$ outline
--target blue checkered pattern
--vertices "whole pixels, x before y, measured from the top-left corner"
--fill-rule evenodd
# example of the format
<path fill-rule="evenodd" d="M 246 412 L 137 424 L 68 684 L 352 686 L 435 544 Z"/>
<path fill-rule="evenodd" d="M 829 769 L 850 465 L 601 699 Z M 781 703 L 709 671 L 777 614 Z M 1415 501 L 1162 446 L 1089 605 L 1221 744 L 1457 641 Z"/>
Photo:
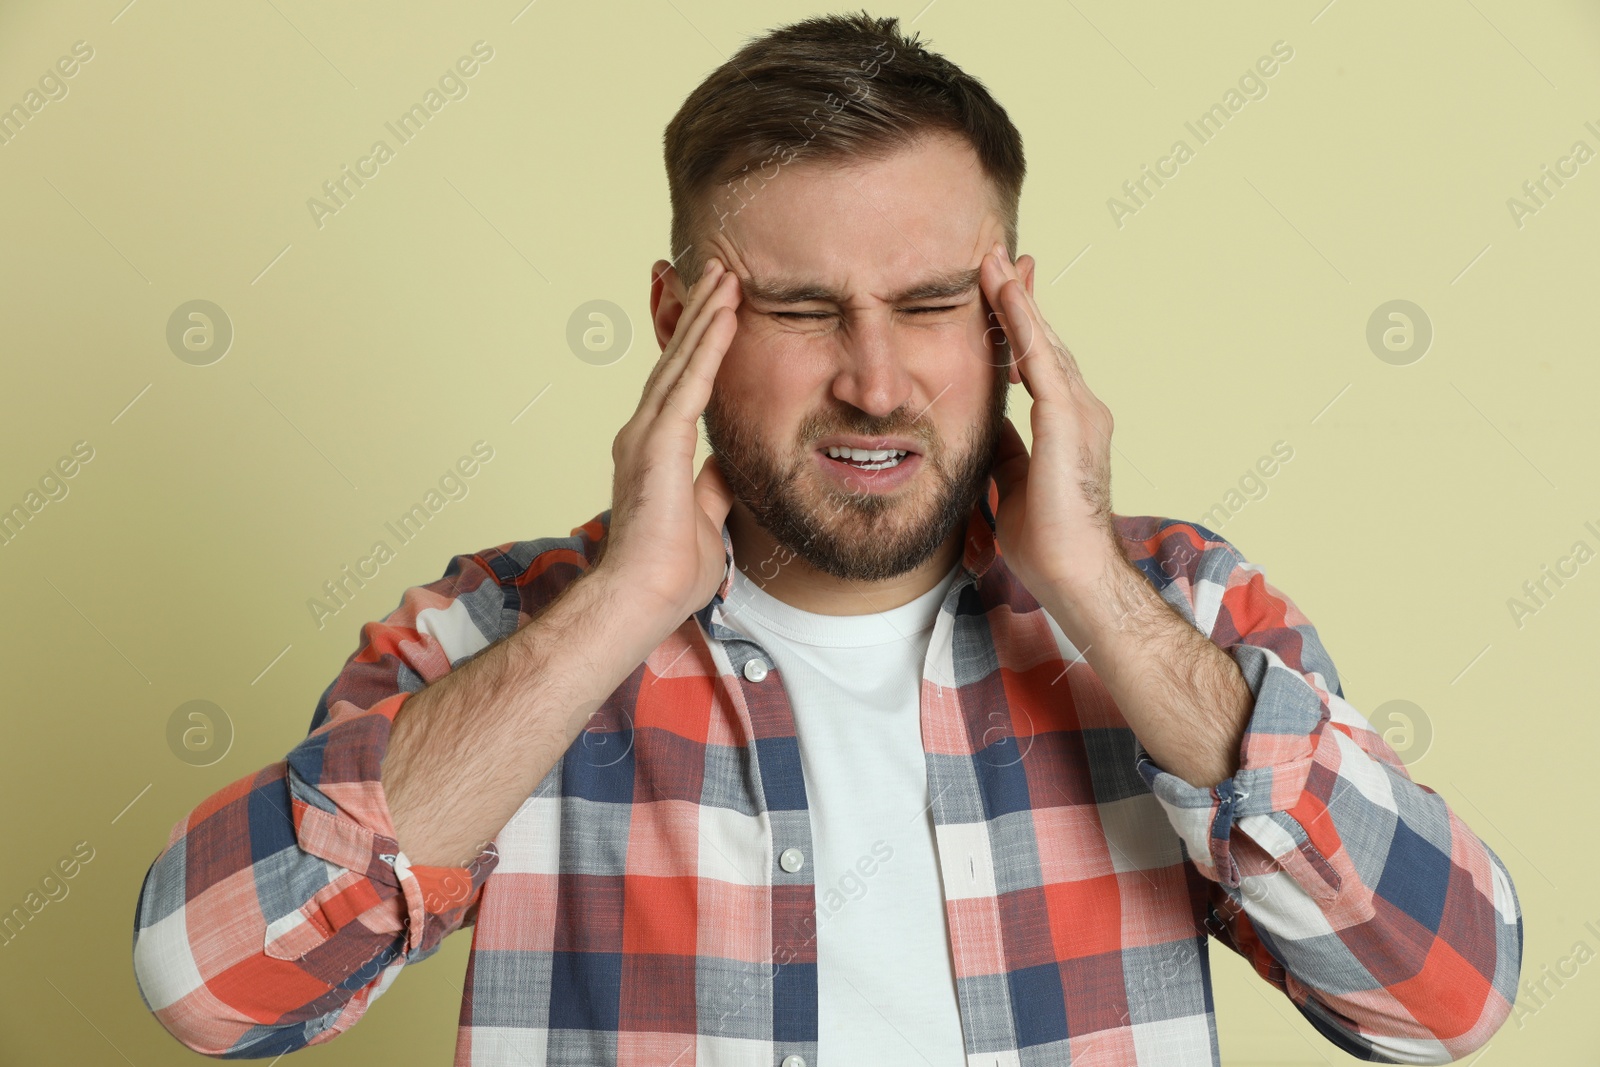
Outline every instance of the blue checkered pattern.
<path fill-rule="evenodd" d="M 309 735 L 282 760 L 220 790 L 178 823 L 141 887 L 133 951 L 141 995 L 164 1027 L 191 1049 L 213 1055 L 265 1057 L 337 1037 L 409 966 L 425 960 L 452 931 L 473 927 L 455 1064 L 776 1065 L 793 1056 L 819 1067 L 815 889 L 806 783 L 781 671 L 743 673 L 746 661 L 771 657 L 722 618 L 731 575 L 711 601 L 666 638 L 614 693 L 484 853 L 464 868 L 412 866 L 396 840 L 378 774 L 395 713 L 407 697 L 523 625 L 596 562 L 609 511 L 562 537 L 511 543 L 453 559 L 440 580 L 407 590 L 395 612 L 363 627 L 360 645 L 319 701 Z M 1314 627 L 1233 545 L 1197 524 L 1155 517 L 1115 517 L 1124 550 L 1170 606 L 1234 658 L 1255 699 L 1235 776 L 1199 789 L 1154 764 L 1091 669 L 1007 568 L 993 539 L 994 486 L 969 519 L 961 574 L 940 607 L 920 688 L 929 793 L 968 1064 L 1218 1065 L 1208 954 L 1213 939 L 1240 954 L 1335 1046 L 1363 1060 L 1440 1064 L 1478 1049 L 1511 1012 L 1522 951 L 1521 913 L 1506 867 L 1437 794 L 1418 781 L 1344 694 Z M 777 860 L 791 846 L 809 858 L 792 873 Z"/>

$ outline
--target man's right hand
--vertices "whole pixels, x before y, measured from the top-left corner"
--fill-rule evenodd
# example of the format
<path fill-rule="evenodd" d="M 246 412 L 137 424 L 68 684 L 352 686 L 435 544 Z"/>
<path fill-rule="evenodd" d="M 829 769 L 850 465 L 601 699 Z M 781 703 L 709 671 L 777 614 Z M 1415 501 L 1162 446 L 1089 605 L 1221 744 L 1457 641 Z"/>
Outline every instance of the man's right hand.
<path fill-rule="evenodd" d="M 380 776 L 398 841 L 413 864 L 465 867 L 486 841 L 497 835 L 582 731 L 593 713 L 666 636 L 709 600 L 725 575 L 721 529 L 734 498 L 713 459 L 693 477 L 698 418 L 707 404 L 718 366 L 736 330 L 737 279 L 724 279 L 724 265 L 715 259 L 689 293 L 674 332 L 645 386 L 638 410 L 615 437 L 613 514 L 600 560 L 515 631 L 441 676 L 437 653 L 425 657 L 435 674 L 396 711 Z M 390 647 L 422 655 L 433 638 L 421 638 L 417 615 L 440 595 L 431 587 L 408 592 L 403 609 L 369 631 Z M 394 656 L 383 656 L 361 666 L 392 689 Z M 495 575 L 477 562 L 461 564 L 479 581 L 493 581 Z M 448 574 L 435 585 L 455 587 L 461 576 Z"/>
<path fill-rule="evenodd" d="M 710 398 L 713 382 L 737 326 L 736 308 L 742 297 L 737 278 L 713 257 L 690 290 L 672 336 L 646 382 L 638 408 L 614 439 L 612 454 L 615 467 L 611 517 L 605 549 L 591 576 L 606 575 L 669 630 L 710 600 L 726 574 L 721 530 L 734 498 L 714 456 L 708 457 L 695 477 L 693 463 L 698 441 L 697 423 Z"/>

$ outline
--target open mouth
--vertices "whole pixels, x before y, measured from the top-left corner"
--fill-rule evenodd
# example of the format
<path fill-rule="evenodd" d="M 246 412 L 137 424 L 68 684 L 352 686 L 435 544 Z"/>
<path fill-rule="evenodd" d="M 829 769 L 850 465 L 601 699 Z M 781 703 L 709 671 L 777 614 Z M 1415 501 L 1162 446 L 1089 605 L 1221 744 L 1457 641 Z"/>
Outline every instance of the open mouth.
<path fill-rule="evenodd" d="M 889 469 L 899 465 L 910 454 L 905 450 L 886 449 L 882 450 L 868 450 L 830 446 L 822 450 L 829 457 L 864 471 L 877 471 Z"/>

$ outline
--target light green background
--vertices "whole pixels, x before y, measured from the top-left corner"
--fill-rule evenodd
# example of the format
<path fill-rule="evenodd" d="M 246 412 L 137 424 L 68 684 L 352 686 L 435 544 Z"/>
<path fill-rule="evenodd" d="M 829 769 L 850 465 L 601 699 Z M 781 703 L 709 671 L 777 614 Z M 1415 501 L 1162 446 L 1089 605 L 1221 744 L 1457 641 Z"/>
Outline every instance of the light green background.
<path fill-rule="evenodd" d="M 210 792 L 282 757 L 305 733 L 318 696 L 356 646 L 360 624 L 392 611 L 404 587 L 438 578 L 452 553 L 569 530 L 608 505 L 611 438 L 630 413 L 656 351 L 647 317 L 650 262 L 668 252 L 661 132 L 687 92 L 749 36 L 818 9 L 696 0 L 330 6 L 285 0 L 225 4 L 104 1 L 0 6 L 0 106 L 10 106 L 80 39 L 95 55 L 0 153 L 0 505 L 10 507 L 79 439 L 96 455 L 0 554 L 6 685 L 0 906 L 9 911 L 82 839 L 97 855 L 0 955 L 0 1063 L 195 1063 L 140 1004 L 129 953 L 138 884 L 176 821 Z M 1581 139 L 1600 150 L 1599 12 L 1590 4 L 1308 2 L 1217 6 L 938 2 L 884 7 L 989 86 L 1025 135 L 1029 164 L 1020 247 L 1038 259 L 1040 304 L 1116 417 L 1115 509 L 1199 520 L 1280 439 L 1295 449 L 1261 498 L 1218 527 L 1315 621 L 1358 709 L 1414 701 L 1433 737 L 1413 766 L 1506 860 L 1526 910 L 1525 980 L 1600 937 L 1592 771 L 1597 735 L 1592 667 L 1600 562 L 1587 564 L 1519 629 L 1506 602 L 1600 523 L 1594 312 L 1600 161 L 1589 163 L 1519 228 L 1506 202 Z M 353 1030 L 295 1063 L 449 1063 L 469 940 L 465 933 L 402 978 Z M 1350 1063 L 1226 949 L 1213 949 L 1222 1049 L 1229 1064 Z M 1489 1064 L 1592 1065 L 1600 1045 L 1600 966 L 1589 965 L 1492 1039 Z M 480 38 L 495 58 L 334 217 L 314 226 L 305 202 L 376 139 Z M 480 438 L 496 457 L 322 630 L 305 602 L 358 558 Z M 220 304 L 237 332 L 226 358 L 202 368 L 177 360 L 164 340 L 168 315 L 193 298 Z M 591 299 L 614 300 L 633 319 L 633 350 L 603 368 L 576 359 L 564 340 L 570 312 Z M 165 736 L 173 709 L 194 698 L 218 703 L 237 730 L 225 759 L 200 769 L 176 759 Z M 1380 362 L 1364 341 L 1372 310 L 1400 297 L 1422 306 L 1436 330 L 1430 352 L 1409 367 Z M 1280 39 L 1295 53 L 1209 145 L 1183 130 Z M 1120 229 L 1105 202 L 1182 136 L 1196 156 Z"/>

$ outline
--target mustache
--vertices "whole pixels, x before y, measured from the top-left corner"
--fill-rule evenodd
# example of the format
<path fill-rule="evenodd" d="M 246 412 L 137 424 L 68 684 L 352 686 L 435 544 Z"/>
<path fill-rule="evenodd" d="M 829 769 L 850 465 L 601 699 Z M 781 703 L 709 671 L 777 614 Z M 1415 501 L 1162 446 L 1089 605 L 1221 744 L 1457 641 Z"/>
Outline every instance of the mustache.
<path fill-rule="evenodd" d="M 919 450 L 925 453 L 934 452 L 934 447 L 942 444 L 936 433 L 930 433 L 928 424 L 915 418 L 908 421 L 891 413 L 887 416 L 840 420 L 824 416 L 808 417 L 800 426 L 796 438 L 807 448 L 818 439 L 835 434 L 869 437 L 890 436 L 910 438 L 925 446 Z"/>

